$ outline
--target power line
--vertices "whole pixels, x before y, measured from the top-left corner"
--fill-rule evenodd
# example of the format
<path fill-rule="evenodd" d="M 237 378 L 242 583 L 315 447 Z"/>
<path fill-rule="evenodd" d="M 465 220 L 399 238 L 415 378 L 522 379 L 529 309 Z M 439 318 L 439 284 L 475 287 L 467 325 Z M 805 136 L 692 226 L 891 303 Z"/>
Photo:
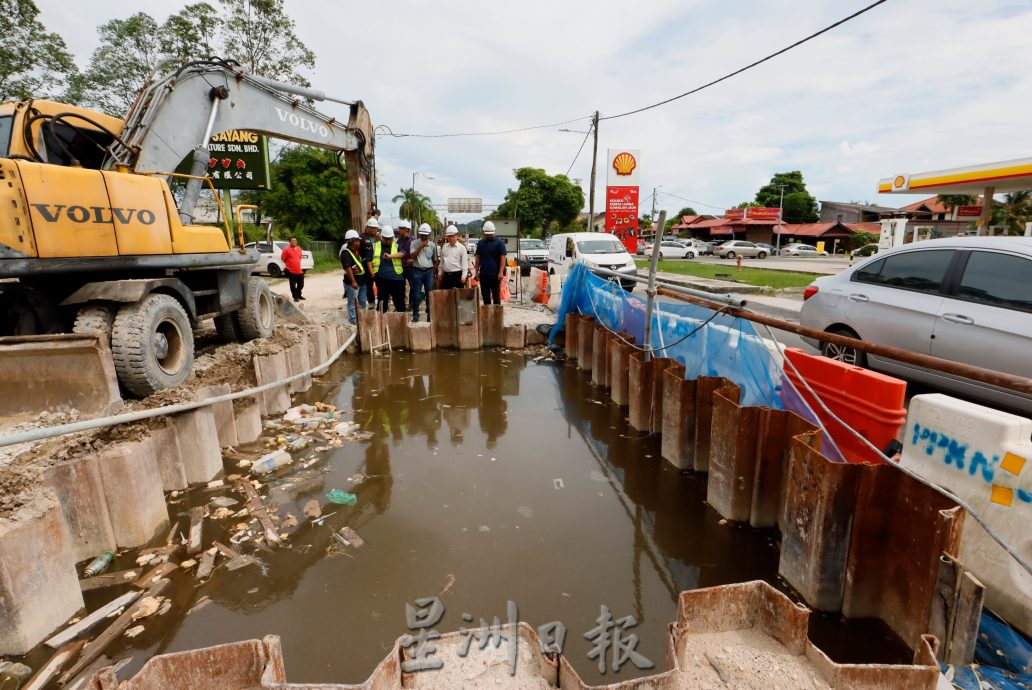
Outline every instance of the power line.
<path fill-rule="evenodd" d="M 703 202 L 686 198 L 663 190 L 657 190 L 659 194 L 664 194 L 687 202 L 716 209 L 724 210 L 728 207 L 710 204 Z"/>
<path fill-rule="evenodd" d="M 541 129 L 552 128 L 568 124 L 576 123 L 584 120 L 593 119 L 593 114 L 555 123 L 531 126 L 507 130 L 480 132 L 447 133 L 439 134 L 403 133 L 396 133 L 391 131 L 389 127 L 383 126 L 387 130 L 386 135 L 399 138 L 441 138 L 475 136 L 488 136 L 503 135 Z"/>
<path fill-rule="evenodd" d="M 635 114 L 664 105 L 696 93 L 733 77 L 783 54 L 861 15 L 882 4 L 888 0 L 878 0 L 856 12 L 792 44 L 728 74 L 681 94 L 653 104 L 615 115 L 606 116 L 599 119 L 606 120 L 619 118 Z"/>
<path fill-rule="evenodd" d="M 573 160 L 567 170 L 564 176 L 568 177 L 572 169 L 576 163 L 582 150 L 585 144 L 592 132 L 593 123 L 589 128 L 589 129 L 585 134 L 585 136 Z"/>

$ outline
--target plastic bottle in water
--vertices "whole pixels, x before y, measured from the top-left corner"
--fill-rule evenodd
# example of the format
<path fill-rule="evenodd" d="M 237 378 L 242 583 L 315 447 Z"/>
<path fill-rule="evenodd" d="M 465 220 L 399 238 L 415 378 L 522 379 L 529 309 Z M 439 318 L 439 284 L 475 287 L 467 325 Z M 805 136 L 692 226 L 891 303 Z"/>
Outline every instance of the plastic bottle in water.
<path fill-rule="evenodd" d="M 268 473 L 273 471 L 292 462 L 292 458 L 290 454 L 283 450 L 278 450 L 264 456 L 252 464 L 251 468 L 253 472 L 260 474 Z"/>

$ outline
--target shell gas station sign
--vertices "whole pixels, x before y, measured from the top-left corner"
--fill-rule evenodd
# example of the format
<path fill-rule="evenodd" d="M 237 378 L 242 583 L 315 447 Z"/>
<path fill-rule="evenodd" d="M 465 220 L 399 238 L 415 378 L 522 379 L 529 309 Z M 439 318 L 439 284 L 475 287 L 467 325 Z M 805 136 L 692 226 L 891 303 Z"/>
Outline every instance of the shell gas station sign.
<path fill-rule="evenodd" d="M 616 235 L 632 255 L 636 253 L 639 232 L 638 223 L 639 188 L 639 171 L 640 149 L 608 149 L 607 156 L 606 232 Z"/>

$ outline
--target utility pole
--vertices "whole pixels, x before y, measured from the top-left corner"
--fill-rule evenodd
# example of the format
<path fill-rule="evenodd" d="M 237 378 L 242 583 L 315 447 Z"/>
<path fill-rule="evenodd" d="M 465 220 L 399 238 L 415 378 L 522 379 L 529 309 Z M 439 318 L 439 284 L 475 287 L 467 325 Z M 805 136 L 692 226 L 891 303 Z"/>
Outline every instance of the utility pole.
<path fill-rule="evenodd" d="M 779 185 L 780 190 L 778 224 L 776 244 L 776 251 L 779 256 L 780 254 L 781 243 L 782 225 L 783 207 L 784 189 L 786 185 Z"/>
<path fill-rule="evenodd" d="M 655 219 L 657 194 L 658 190 L 663 185 L 659 185 L 654 187 L 652 197 L 652 207 L 650 215 L 650 221 L 654 226 L 656 222 Z M 662 229 L 656 226 L 662 237 Z M 655 241 L 655 236 L 656 232 L 653 232 L 653 238 Z M 639 234 L 640 236 L 640 229 Z"/>
<path fill-rule="evenodd" d="M 594 231 L 595 201 L 596 172 L 597 168 L 598 142 L 599 111 L 596 110 L 593 117 L 592 124 L 594 139 L 592 165 L 590 179 L 589 202 L 589 207 L 588 232 Z"/>

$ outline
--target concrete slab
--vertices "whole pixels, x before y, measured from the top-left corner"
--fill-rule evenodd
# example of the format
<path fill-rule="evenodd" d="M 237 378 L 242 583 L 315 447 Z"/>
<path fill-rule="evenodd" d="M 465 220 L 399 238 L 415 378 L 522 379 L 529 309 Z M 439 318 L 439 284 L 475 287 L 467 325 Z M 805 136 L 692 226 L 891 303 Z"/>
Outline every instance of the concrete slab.
<path fill-rule="evenodd" d="M 568 312 L 565 318 L 564 332 L 565 336 L 565 350 L 568 358 L 576 360 L 578 356 L 578 343 L 577 339 L 578 333 L 579 314 Z"/>
<path fill-rule="evenodd" d="M 430 351 L 433 345 L 432 340 L 432 329 L 430 323 L 425 322 L 412 323 L 408 324 L 408 337 L 410 350 L 414 352 L 421 352 Z"/>
<path fill-rule="evenodd" d="M 359 348 L 362 353 L 368 353 L 372 351 L 373 345 L 381 342 L 383 338 L 381 333 L 380 320 L 377 312 L 373 310 L 358 310 L 358 318 Z M 332 353 L 328 352 L 327 356 Z"/>
<path fill-rule="evenodd" d="M 546 345 L 548 340 L 548 336 L 540 332 L 534 327 L 526 327 L 525 344 L 528 347 L 535 346 Z"/>
<path fill-rule="evenodd" d="M 70 542 L 73 563 L 94 557 L 105 551 L 116 551 L 117 545 L 112 529 L 97 457 L 92 454 L 46 469 L 43 486 L 50 489 L 58 499 Z"/>
<path fill-rule="evenodd" d="M 482 348 L 503 346 L 504 336 L 503 332 L 504 326 L 504 314 L 502 305 L 482 305 L 478 313 L 481 342 Z"/>
<path fill-rule="evenodd" d="M 146 544 L 168 525 L 169 518 L 160 479 L 160 473 L 153 446 L 153 439 L 143 441 L 125 442 L 105 448 L 99 455 L 98 462 L 113 533 L 119 548 L 130 548 Z"/>
<path fill-rule="evenodd" d="M 458 347 L 458 338 L 456 318 L 457 290 L 433 290 L 430 294 L 432 336 L 435 349 L 449 349 Z"/>
<path fill-rule="evenodd" d="M 185 466 L 182 460 L 177 434 L 172 418 L 166 417 L 149 431 L 154 443 L 155 454 L 158 462 L 163 487 L 164 491 L 184 490 L 189 486 Z"/>
<path fill-rule="evenodd" d="M 281 351 L 275 354 L 255 356 L 254 363 L 258 385 L 263 385 L 288 378 L 288 366 L 285 352 Z M 287 386 L 284 384 L 265 391 L 261 394 L 262 416 L 272 416 L 280 414 L 292 406 Z M 336 351 L 336 333 L 334 329 L 330 338 L 331 347 Z"/>
<path fill-rule="evenodd" d="M 340 347 L 341 342 L 337 328 L 331 324 L 324 324 L 323 329 L 326 336 L 327 359 L 333 356 Z"/>
<path fill-rule="evenodd" d="M 320 365 L 327 361 L 328 355 L 326 344 L 326 335 L 323 328 L 308 328 L 308 338 L 309 360 L 312 366 Z M 326 373 L 329 367 L 324 367 L 317 370 L 314 375 L 321 375 Z"/>
<path fill-rule="evenodd" d="M 0 622 L 0 655 L 21 655 L 27 653 L 84 606 L 76 572 L 74 555 L 57 499 L 50 491 L 41 491 L 9 518 L 0 518 Z"/>
<path fill-rule="evenodd" d="M 610 349 L 610 375 L 609 379 L 612 401 L 619 406 L 629 406 L 629 360 L 634 348 L 625 342 L 617 340 Z"/>
<path fill-rule="evenodd" d="M 232 401 L 225 401 L 208 406 L 214 414 L 217 436 L 220 447 L 230 447 L 238 445 Z M 231 389 L 228 383 L 200 388 L 197 393 L 199 398 L 206 399 L 230 394 Z"/>
<path fill-rule="evenodd" d="M 262 432 L 262 423 L 258 400 L 254 396 L 233 401 L 234 406 L 235 424 L 239 443 L 250 443 L 258 440 Z"/>
<path fill-rule="evenodd" d="M 302 341 L 290 347 L 286 351 L 286 355 L 288 363 L 288 369 L 291 376 L 304 372 L 311 368 L 308 342 L 306 336 Z M 290 393 L 306 392 L 312 387 L 312 377 L 310 374 L 306 376 L 290 383 L 288 389 Z"/>
<path fill-rule="evenodd" d="M 504 330 L 503 344 L 506 349 L 517 349 L 522 350 L 525 346 L 525 326 L 521 324 L 506 326 Z"/>
<path fill-rule="evenodd" d="M 457 347 L 461 350 L 475 350 L 480 349 L 480 339 L 478 314 L 479 298 L 478 291 L 474 288 L 461 288 L 456 290 L 456 323 Z"/>
<path fill-rule="evenodd" d="M 211 480 L 223 470 L 222 456 L 216 426 L 214 412 L 209 408 L 201 408 L 176 415 L 172 420 L 186 478 L 189 483 L 205 483 Z"/>
<path fill-rule="evenodd" d="M 385 326 L 390 339 L 392 350 L 397 349 L 410 349 L 410 345 L 408 339 L 408 325 L 411 319 L 410 315 L 406 312 L 390 312 L 384 315 L 385 319 Z"/>

